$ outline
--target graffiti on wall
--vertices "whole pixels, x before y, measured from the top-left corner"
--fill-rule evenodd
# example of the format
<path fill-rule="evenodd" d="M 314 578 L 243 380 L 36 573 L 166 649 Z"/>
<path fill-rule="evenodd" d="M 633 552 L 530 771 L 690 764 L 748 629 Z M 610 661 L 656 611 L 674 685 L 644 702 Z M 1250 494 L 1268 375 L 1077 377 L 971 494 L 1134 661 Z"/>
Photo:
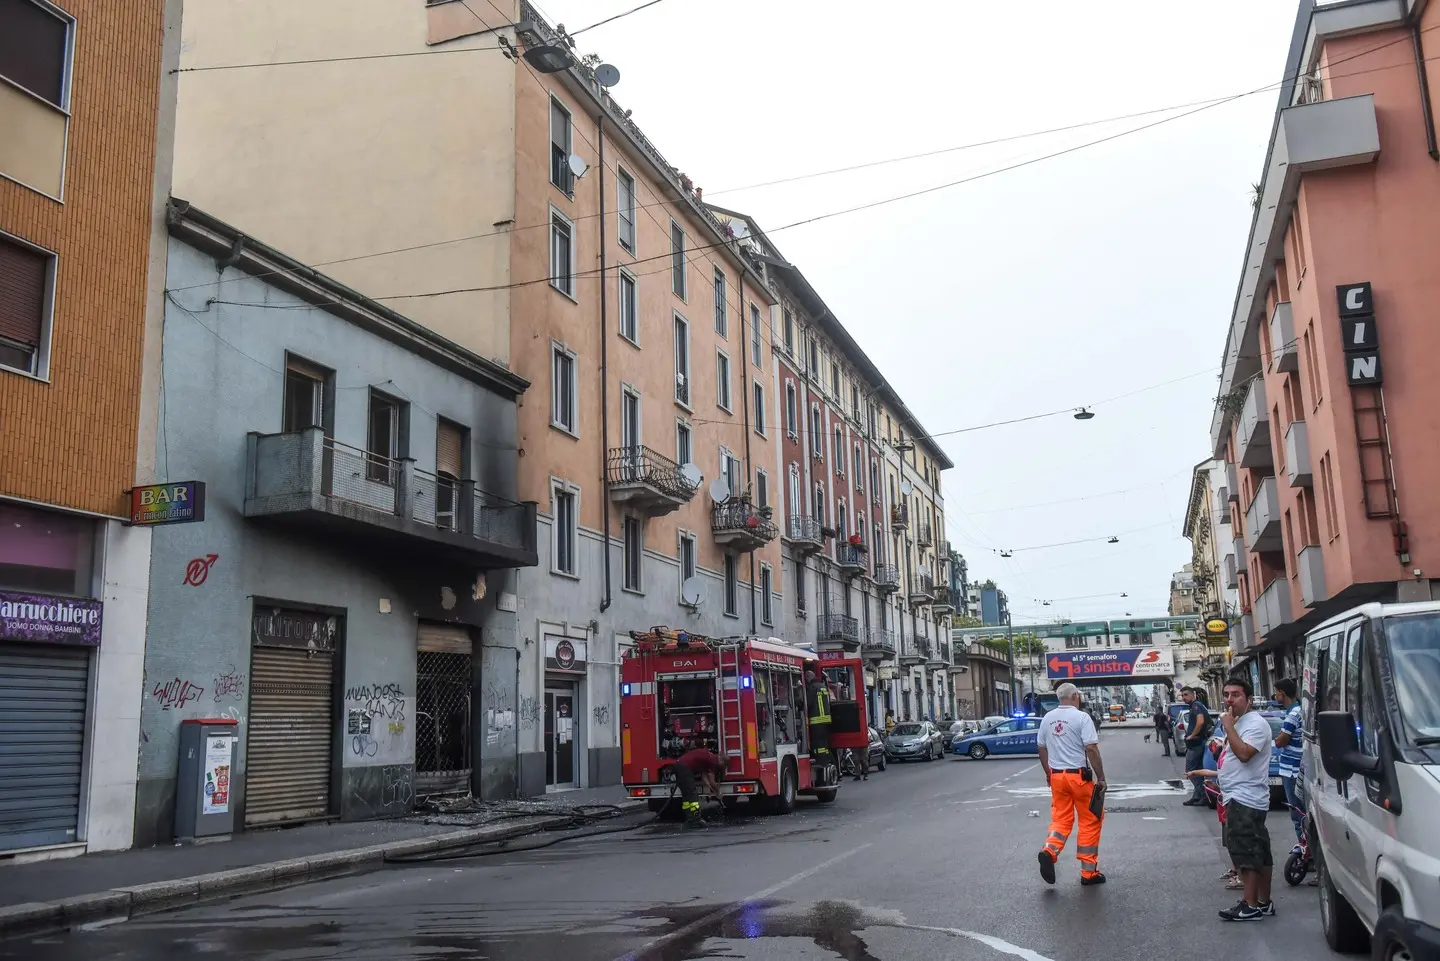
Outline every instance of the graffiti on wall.
<path fill-rule="evenodd" d="M 535 727 L 541 717 L 541 708 L 539 698 L 524 696 L 519 699 L 519 720 L 521 728 L 530 729 Z"/>
<path fill-rule="evenodd" d="M 235 665 L 228 665 L 224 672 L 214 677 L 212 685 L 214 701 L 218 703 L 224 700 L 240 700 L 244 697 L 247 678 L 246 674 L 237 672 Z"/>
<path fill-rule="evenodd" d="M 592 714 L 595 724 L 602 726 L 608 726 L 610 722 L 610 711 L 608 705 L 602 705 L 595 706 L 592 710 Z"/>
<path fill-rule="evenodd" d="M 199 587 L 205 583 L 212 567 L 219 558 L 217 554 L 211 553 L 204 556 L 191 559 L 186 566 L 183 582 L 185 586 Z"/>
<path fill-rule="evenodd" d="M 188 679 L 176 677 L 157 684 L 152 688 L 151 695 L 161 704 L 162 710 L 178 710 L 199 699 L 204 693 L 205 689 Z"/>
<path fill-rule="evenodd" d="M 347 761 L 354 764 L 393 764 L 399 761 L 409 761 L 412 755 L 407 730 L 410 716 L 413 712 L 413 698 L 407 697 L 397 682 L 383 682 L 349 687 L 345 692 L 344 733 L 349 750 Z"/>

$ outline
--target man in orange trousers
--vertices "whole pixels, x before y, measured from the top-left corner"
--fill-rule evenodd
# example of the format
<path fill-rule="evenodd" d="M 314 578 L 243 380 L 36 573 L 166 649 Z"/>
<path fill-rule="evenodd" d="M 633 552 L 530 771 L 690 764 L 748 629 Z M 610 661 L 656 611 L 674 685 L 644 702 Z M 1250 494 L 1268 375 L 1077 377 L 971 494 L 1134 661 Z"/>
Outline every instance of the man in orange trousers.
<path fill-rule="evenodd" d="M 1042 877 L 1049 885 L 1056 882 L 1055 866 L 1078 818 L 1080 824 L 1076 850 L 1081 869 L 1081 885 L 1105 884 L 1107 878 L 1097 868 L 1103 815 L 1091 812 L 1091 804 L 1095 790 L 1106 786 L 1095 724 L 1089 715 L 1080 709 L 1081 695 L 1075 684 L 1064 683 L 1056 691 L 1060 706 L 1045 715 L 1037 739 L 1040 762 L 1052 793 L 1052 819 L 1048 838 L 1038 857 Z"/>

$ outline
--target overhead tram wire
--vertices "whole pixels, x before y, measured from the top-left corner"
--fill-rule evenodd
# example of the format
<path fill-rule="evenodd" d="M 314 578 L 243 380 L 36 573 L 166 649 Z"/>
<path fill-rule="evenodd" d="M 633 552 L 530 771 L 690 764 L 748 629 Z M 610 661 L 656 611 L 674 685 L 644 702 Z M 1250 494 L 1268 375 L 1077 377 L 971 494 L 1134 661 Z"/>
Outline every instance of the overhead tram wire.
<path fill-rule="evenodd" d="M 627 17 L 663 2 L 663 0 L 647 0 L 647 1 L 627 10 L 583 27 L 569 33 L 570 38 L 586 32 Z"/>

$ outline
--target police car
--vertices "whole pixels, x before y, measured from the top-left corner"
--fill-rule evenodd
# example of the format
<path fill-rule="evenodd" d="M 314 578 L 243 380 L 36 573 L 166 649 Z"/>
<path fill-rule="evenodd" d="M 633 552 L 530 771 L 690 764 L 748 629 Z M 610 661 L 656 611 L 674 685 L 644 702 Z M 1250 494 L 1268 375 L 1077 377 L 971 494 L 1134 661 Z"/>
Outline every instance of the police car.
<path fill-rule="evenodd" d="M 975 760 L 982 760 L 992 755 L 1033 755 L 1038 753 L 1037 737 L 1042 719 L 1036 716 L 1017 716 L 1002 721 L 973 734 L 956 737 L 951 746 L 951 752 L 958 756 L 967 756 Z"/>

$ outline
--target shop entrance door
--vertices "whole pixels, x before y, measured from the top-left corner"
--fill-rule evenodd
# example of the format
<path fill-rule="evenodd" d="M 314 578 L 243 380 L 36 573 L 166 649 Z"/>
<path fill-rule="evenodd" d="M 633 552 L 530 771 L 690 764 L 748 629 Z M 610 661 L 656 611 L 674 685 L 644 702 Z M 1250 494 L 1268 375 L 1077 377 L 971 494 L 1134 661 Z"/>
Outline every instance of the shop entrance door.
<path fill-rule="evenodd" d="M 545 689 L 545 740 L 547 767 L 546 784 L 548 790 L 559 790 L 572 788 L 577 785 L 576 761 L 576 747 L 575 688 L 573 684 L 559 683 Z"/>

